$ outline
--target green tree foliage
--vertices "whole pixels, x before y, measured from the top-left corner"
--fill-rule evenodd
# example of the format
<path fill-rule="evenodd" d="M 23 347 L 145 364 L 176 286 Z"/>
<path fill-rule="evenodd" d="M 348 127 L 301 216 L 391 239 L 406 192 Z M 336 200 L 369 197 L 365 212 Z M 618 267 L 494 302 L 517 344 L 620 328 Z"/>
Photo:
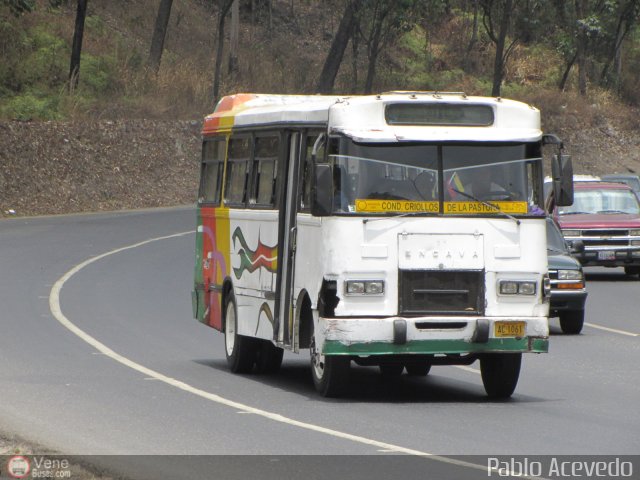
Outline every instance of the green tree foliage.
<path fill-rule="evenodd" d="M 422 3 L 418 0 L 369 0 L 359 12 L 358 33 L 365 43 L 368 62 L 367 72 L 364 89 L 364 93 L 371 93 L 376 73 L 378 58 L 385 48 L 397 40 L 400 34 L 409 30 L 415 25 L 418 18 L 417 13 Z"/>

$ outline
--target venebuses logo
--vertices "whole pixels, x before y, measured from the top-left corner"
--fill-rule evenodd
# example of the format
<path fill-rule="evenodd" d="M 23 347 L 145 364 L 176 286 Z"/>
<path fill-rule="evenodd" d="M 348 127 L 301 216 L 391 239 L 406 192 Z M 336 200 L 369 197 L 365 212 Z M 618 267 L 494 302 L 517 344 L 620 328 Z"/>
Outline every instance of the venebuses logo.
<path fill-rule="evenodd" d="M 10 458 L 7 463 L 7 467 L 8 473 L 10 477 L 15 478 L 21 479 L 26 477 L 29 475 L 31 468 L 29 460 L 25 456 L 17 455 Z"/>

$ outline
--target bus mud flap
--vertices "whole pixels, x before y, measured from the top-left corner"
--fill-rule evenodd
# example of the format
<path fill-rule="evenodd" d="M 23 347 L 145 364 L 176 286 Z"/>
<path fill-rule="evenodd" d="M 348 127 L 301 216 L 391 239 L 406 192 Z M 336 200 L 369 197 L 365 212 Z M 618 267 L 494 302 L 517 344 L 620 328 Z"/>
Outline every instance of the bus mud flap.
<path fill-rule="evenodd" d="M 490 323 L 488 319 L 478 319 L 476 322 L 476 328 L 472 337 L 472 343 L 487 343 L 489 338 L 489 333 Z"/>

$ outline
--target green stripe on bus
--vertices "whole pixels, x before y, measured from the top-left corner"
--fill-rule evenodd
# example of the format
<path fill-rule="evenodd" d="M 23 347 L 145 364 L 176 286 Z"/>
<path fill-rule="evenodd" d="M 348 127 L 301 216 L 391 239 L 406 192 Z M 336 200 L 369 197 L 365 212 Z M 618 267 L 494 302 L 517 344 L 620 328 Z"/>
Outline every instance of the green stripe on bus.
<path fill-rule="evenodd" d="M 324 345 L 324 355 L 376 355 L 399 354 L 454 354 L 477 353 L 508 352 L 523 352 L 544 353 L 548 352 L 548 338 L 530 337 L 532 338 L 520 338 L 490 339 L 485 343 L 472 343 L 461 340 L 422 340 L 410 341 L 405 344 L 399 345 L 388 342 L 374 342 L 345 344 L 338 341 L 326 341 Z"/>

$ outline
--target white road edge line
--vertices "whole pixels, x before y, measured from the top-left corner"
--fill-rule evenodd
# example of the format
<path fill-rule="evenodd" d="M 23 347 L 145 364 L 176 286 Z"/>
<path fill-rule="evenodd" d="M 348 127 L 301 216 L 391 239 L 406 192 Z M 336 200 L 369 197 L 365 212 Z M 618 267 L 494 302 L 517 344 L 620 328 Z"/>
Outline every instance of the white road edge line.
<path fill-rule="evenodd" d="M 72 268 L 56 281 L 51 289 L 49 297 L 49 304 L 51 312 L 58 322 L 88 344 L 92 346 L 105 355 L 127 367 L 179 389 L 216 403 L 236 409 L 245 413 L 251 413 L 273 421 L 358 443 L 374 447 L 385 451 L 423 457 L 449 464 L 470 468 L 486 472 L 493 471 L 489 467 L 429 453 L 371 439 L 296 420 L 285 416 L 246 405 L 197 388 L 178 380 L 155 371 L 133 361 L 117 353 L 75 325 L 63 314 L 60 304 L 60 293 L 65 283 L 74 275 L 84 268 L 93 263 L 108 256 L 146 245 L 152 242 L 184 236 L 195 233 L 193 230 L 150 239 L 134 244 L 109 251 L 88 259 Z M 533 477 L 522 476 L 521 478 L 529 479 Z M 545 480 L 536 476 L 536 480 Z"/>
<path fill-rule="evenodd" d="M 584 325 L 589 326 L 589 327 L 610 332 L 628 336 L 636 337 L 640 336 L 640 334 L 612 328 L 590 323 L 585 322 Z"/>

